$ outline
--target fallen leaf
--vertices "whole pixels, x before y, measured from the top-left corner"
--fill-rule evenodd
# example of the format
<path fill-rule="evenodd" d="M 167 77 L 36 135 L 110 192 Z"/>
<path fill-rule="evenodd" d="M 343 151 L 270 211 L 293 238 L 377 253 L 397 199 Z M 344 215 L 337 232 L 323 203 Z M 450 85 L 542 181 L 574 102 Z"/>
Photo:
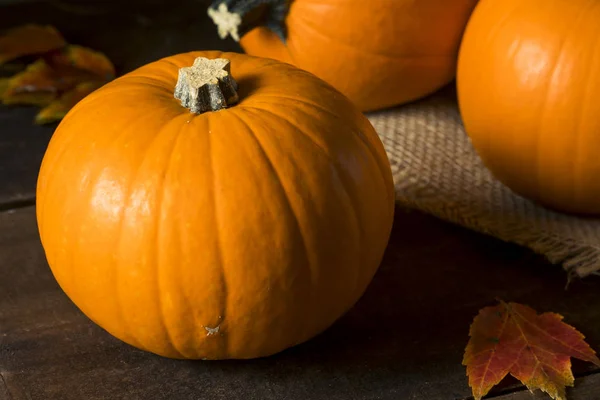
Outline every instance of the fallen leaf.
<path fill-rule="evenodd" d="M 6 105 L 26 104 L 31 105 L 45 105 L 50 103 L 57 95 L 57 90 L 56 86 L 57 78 L 53 70 L 45 61 L 40 59 L 34 63 L 29 65 L 26 70 L 10 78 L 2 97 L 3 103 Z"/>
<path fill-rule="evenodd" d="M 61 48 L 67 44 L 64 38 L 53 26 L 45 25 L 28 24 L 7 30 L 0 38 L 0 65 L 23 56 L 30 55 L 40 54 Z"/>
<path fill-rule="evenodd" d="M 497 306 L 483 308 L 475 318 L 470 328 L 470 338 L 465 351 L 463 362 L 467 369 L 467 375 L 475 400 L 479 400 L 484 396 L 497 384 L 509 374 L 522 382 L 531 391 L 539 389 L 547 393 L 555 400 L 566 400 L 566 386 L 574 386 L 574 378 L 571 369 L 571 357 L 590 362 L 600 366 L 600 361 L 596 354 L 584 340 L 584 336 L 573 327 L 563 322 L 561 315 L 547 312 L 539 315 L 530 307 L 516 303 L 506 303 L 501 301 Z"/>
<path fill-rule="evenodd" d="M 36 115 L 35 122 L 37 124 L 46 124 L 58 121 L 62 119 L 72 107 L 88 95 L 102 86 L 105 82 L 97 81 L 95 82 L 84 82 L 79 84 L 73 89 L 65 93 L 59 98 L 53 101 Z"/>
<path fill-rule="evenodd" d="M 78 84 L 90 79 L 90 73 L 63 70 L 52 68 L 44 59 L 40 59 L 34 63 L 29 65 L 26 70 L 16 75 L 9 79 L 8 86 L 5 91 L 2 98 L 4 104 L 9 105 L 23 104 L 44 106 L 48 104 L 62 92 L 69 90 Z"/>
<path fill-rule="evenodd" d="M 58 31 L 50 26 L 42 26 L 30 24 L 13 29 L 0 39 L 0 99 L 4 105 L 33 105 L 43 107 L 33 121 L 37 124 L 45 124 L 62 119 L 71 108 L 84 97 L 116 76 L 114 65 L 106 55 L 91 48 L 66 43 Z M 3 76 L 10 73 L 8 79 Z"/>
<path fill-rule="evenodd" d="M 106 81 L 111 80 L 115 77 L 115 70 L 114 66 L 107 56 L 100 52 L 89 48 L 77 45 L 68 45 L 60 50 L 49 53 L 46 59 L 49 64 L 55 68 L 60 69 L 68 69 L 72 68 L 80 71 L 84 71 L 99 78 Z"/>
<path fill-rule="evenodd" d="M 22 72 L 15 75 L 10 79 L 2 97 L 3 103 L 7 105 L 22 104 L 44 106 L 48 104 L 63 93 L 72 89 L 81 83 L 101 81 L 107 82 L 114 77 L 114 69 L 106 57 L 100 53 L 77 46 L 77 48 L 58 53 L 48 57 L 42 58 L 31 64 Z"/>
<path fill-rule="evenodd" d="M 2 99 L 4 93 L 7 89 L 8 88 L 9 80 L 8 78 L 0 78 L 0 99 Z"/>

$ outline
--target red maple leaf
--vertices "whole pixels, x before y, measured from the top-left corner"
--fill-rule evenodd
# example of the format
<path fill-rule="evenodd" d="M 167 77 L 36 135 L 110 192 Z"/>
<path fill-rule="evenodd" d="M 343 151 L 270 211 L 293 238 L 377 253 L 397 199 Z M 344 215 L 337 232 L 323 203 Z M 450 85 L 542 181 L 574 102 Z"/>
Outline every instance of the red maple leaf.
<path fill-rule="evenodd" d="M 463 363 L 467 368 L 467 373 L 475 400 L 479 400 L 488 393 L 490 389 L 510 374 L 523 383 L 531 391 L 539 389 L 547 393 L 555 400 L 566 400 L 566 386 L 574 386 L 574 378 L 571 369 L 571 356 L 600 366 L 600 361 L 594 352 L 584 340 L 584 336 L 574 328 L 562 321 L 563 317 L 555 313 L 544 313 L 540 315 L 528 306 L 500 301 L 497 306 L 483 308 L 475 318 L 469 332 L 470 338 L 465 351 Z"/>

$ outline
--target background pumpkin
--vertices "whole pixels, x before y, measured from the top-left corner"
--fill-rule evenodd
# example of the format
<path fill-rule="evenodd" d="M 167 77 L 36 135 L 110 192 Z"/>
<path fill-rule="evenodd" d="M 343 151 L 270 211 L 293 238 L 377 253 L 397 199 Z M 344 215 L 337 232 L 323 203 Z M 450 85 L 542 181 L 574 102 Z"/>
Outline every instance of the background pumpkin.
<path fill-rule="evenodd" d="M 519 0 L 481 0 L 476 8 L 466 29 L 459 56 L 457 85 L 460 108 L 466 130 L 484 163 L 497 178 L 517 193 L 558 210 L 580 213 L 600 213 L 600 104 L 593 95 L 600 92 L 600 75 L 598 71 L 600 48 L 600 2 L 593 0 L 532 0 L 524 2 Z"/>
<path fill-rule="evenodd" d="M 324 330 L 352 306 L 365 290 L 381 261 L 393 223 L 394 192 L 390 166 L 383 147 L 369 121 L 340 93 L 313 75 L 286 64 L 241 54 L 212 52 L 194 52 L 161 59 L 110 82 L 78 103 L 60 123 L 49 145 L 40 170 L 37 194 L 37 215 L 41 239 L 50 266 L 60 286 L 84 313 L 113 335 L 130 344 L 167 357 L 222 359 L 266 356 L 302 342 Z M 238 84 L 239 103 L 227 109 L 192 114 L 173 95 L 180 67 L 189 66 L 199 56 L 212 59 L 224 57 L 231 61 L 231 72 Z"/>
<path fill-rule="evenodd" d="M 217 24 L 222 38 L 231 33 L 234 39 L 241 38 L 240 45 L 248 54 L 276 59 L 293 64 L 313 73 L 331 84 L 347 96 L 363 111 L 370 111 L 404 103 L 426 96 L 452 81 L 455 77 L 457 52 L 464 27 L 477 0 L 342 0 L 295 0 L 287 7 L 290 0 L 216 0 L 209 9 L 209 14 Z"/>

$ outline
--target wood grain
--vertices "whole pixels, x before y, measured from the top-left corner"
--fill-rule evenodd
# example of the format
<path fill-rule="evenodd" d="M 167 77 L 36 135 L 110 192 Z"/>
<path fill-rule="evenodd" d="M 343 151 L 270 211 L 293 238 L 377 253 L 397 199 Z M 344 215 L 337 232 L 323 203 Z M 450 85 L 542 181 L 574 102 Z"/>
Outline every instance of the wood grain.
<path fill-rule="evenodd" d="M 567 398 L 574 400 L 580 399 L 585 400 L 600 400 L 600 374 L 594 374 L 576 379 L 575 386 L 567 389 Z M 538 390 L 532 393 L 527 390 L 521 390 L 521 391 L 509 394 L 493 397 L 494 400 L 550 400 L 549 396 L 545 393 Z"/>
<path fill-rule="evenodd" d="M 1 371 L 0 374 L 0 400 L 12 400 L 12 399 L 10 395 L 8 387 L 5 380 L 4 376 Z"/>

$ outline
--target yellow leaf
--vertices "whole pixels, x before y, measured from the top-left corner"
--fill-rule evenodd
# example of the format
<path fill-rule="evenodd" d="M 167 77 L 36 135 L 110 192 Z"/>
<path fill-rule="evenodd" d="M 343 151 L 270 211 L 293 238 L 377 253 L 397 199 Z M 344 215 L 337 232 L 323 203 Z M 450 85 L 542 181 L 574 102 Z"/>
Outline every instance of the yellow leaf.
<path fill-rule="evenodd" d="M 72 68 L 87 72 L 97 77 L 102 80 L 112 80 L 115 76 L 115 69 L 111 61 L 101 52 L 85 47 L 77 45 L 68 45 L 59 51 L 49 54 L 48 59 L 49 64 L 59 69 L 68 68 Z"/>
<path fill-rule="evenodd" d="M 38 113 L 35 119 L 35 124 L 45 124 L 54 122 L 62 119 L 72 107 L 88 95 L 103 85 L 105 82 L 97 81 L 79 83 L 75 88 L 65 93 L 57 99 L 52 102 Z"/>
<path fill-rule="evenodd" d="M 7 105 L 23 104 L 45 106 L 64 92 L 70 90 L 80 83 L 92 80 L 98 80 L 94 75 L 86 71 L 58 65 L 54 67 L 50 65 L 43 59 L 39 59 L 27 67 L 25 71 L 15 75 L 10 79 L 6 90 L 3 97 L 3 103 Z"/>
<path fill-rule="evenodd" d="M 28 24 L 8 30 L 4 35 L 0 36 L 0 65 L 23 56 L 30 55 L 41 54 L 64 47 L 67 44 L 62 36 L 53 26 L 47 25 L 45 26 L 33 24 Z"/>
<path fill-rule="evenodd" d="M 0 78 L 0 99 L 2 99 L 5 91 L 7 90 L 9 82 L 9 78 Z"/>
<path fill-rule="evenodd" d="M 31 105 L 46 105 L 55 97 L 57 91 L 54 83 L 55 81 L 52 70 L 43 60 L 40 60 L 28 66 L 26 70 L 16 75 L 9 79 L 6 89 L 3 94 L 3 103 L 6 105 L 26 104 Z"/>

